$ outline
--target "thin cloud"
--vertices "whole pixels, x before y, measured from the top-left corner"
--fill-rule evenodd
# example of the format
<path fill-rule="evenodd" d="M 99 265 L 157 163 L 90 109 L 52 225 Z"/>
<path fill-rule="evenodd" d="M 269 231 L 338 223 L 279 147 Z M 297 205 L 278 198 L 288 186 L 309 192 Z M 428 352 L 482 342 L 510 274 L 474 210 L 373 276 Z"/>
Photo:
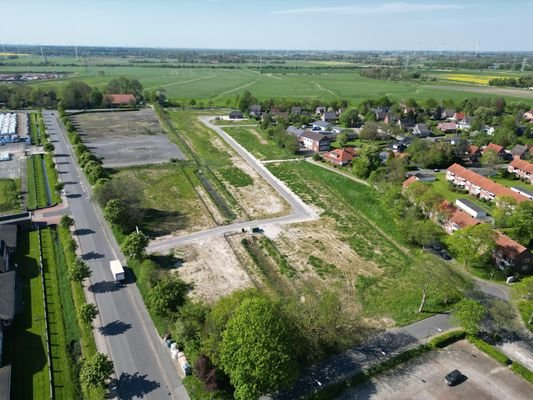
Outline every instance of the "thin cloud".
<path fill-rule="evenodd" d="M 403 13 L 426 12 L 444 11 L 464 9 L 464 6 L 457 4 L 412 4 L 401 2 L 385 3 L 374 6 L 370 5 L 336 6 L 300 8 L 272 11 L 275 14 L 298 15 L 336 14 L 334 15 L 363 15 L 380 14 Z"/>

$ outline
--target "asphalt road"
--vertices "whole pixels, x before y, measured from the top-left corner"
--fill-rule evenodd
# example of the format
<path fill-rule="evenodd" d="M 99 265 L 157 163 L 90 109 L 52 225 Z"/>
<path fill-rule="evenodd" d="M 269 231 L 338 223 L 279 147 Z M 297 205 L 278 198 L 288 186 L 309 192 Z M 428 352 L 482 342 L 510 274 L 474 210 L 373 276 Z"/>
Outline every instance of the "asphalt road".
<path fill-rule="evenodd" d="M 180 237 L 157 241 L 149 245 L 147 249 L 148 253 L 164 253 L 178 246 L 188 244 L 200 239 L 212 236 L 220 236 L 226 233 L 240 231 L 244 228 L 248 228 L 257 226 L 262 227 L 269 225 L 280 225 L 306 221 L 317 219 L 318 215 L 312 208 L 307 205 L 282 182 L 269 171 L 265 166 L 229 135 L 220 127 L 209 122 L 216 117 L 210 116 L 200 116 L 199 120 L 214 131 L 236 151 L 250 166 L 256 170 L 258 174 L 268 182 L 291 207 L 291 213 L 285 216 L 281 217 L 243 222 L 222 226 Z"/>
<path fill-rule="evenodd" d="M 115 285 L 109 266 L 109 261 L 113 259 L 124 259 L 100 212 L 90 199 L 90 187 L 83 176 L 76 163 L 62 126 L 57 119 L 57 112 L 43 111 L 44 120 L 55 148 L 55 154 L 59 172 L 64 183 L 70 209 L 76 224 L 82 256 L 88 263 L 92 270 L 91 284 L 90 289 L 94 294 L 101 318 L 102 326 L 99 332 L 102 336 L 97 338 L 97 343 L 104 343 L 114 363 L 117 380 L 117 390 L 116 397 L 123 399 L 172 399 L 185 400 L 189 399 L 168 351 L 162 344 L 135 284 Z"/>

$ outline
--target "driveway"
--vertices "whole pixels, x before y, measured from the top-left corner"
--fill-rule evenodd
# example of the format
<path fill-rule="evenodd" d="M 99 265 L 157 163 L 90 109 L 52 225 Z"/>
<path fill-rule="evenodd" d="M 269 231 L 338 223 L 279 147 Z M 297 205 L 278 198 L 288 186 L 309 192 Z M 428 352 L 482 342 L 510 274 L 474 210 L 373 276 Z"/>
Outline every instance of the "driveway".
<path fill-rule="evenodd" d="M 470 399 L 474 400 L 493 399 L 525 400 L 532 398 L 533 386 L 525 380 L 483 353 L 466 341 L 460 341 L 441 350 L 431 352 L 408 362 L 353 389 L 347 391 L 338 399 L 347 400 L 370 399 L 379 400 L 383 399 L 408 400 L 441 400 Z M 455 369 L 459 369 L 466 378 L 463 382 L 452 387 L 447 386 L 443 381 L 444 376 Z"/>

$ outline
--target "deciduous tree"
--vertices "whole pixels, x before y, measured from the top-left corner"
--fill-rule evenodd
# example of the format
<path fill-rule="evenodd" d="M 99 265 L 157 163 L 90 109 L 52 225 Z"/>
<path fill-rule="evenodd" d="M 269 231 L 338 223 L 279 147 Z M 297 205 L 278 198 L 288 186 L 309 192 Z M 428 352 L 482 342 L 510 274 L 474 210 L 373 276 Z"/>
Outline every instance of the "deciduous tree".
<path fill-rule="evenodd" d="M 454 307 L 452 315 L 455 320 L 464 328 L 467 333 L 474 334 L 478 333 L 481 320 L 483 319 L 486 313 L 486 310 L 484 306 L 478 302 L 472 299 L 465 298 L 458 302 Z"/>
<path fill-rule="evenodd" d="M 89 324 L 95 319 L 98 314 L 99 313 L 96 305 L 92 303 L 84 303 L 86 304 L 82 304 L 78 311 L 78 313 L 79 319 L 85 323 Z"/>
<path fill-rule="evenodd" d="M 141 232 L 134 232 L 125 237 L 121 247 L 122 251 L 127 257 L 138 260 L 142 259 L 145 253 L 146 248 L 148 245 L 148 238 Z"/>
<path fill-rule="evenodd" d="M 112 374 L 114 369 L 113 363 L 106 354 L 100 353 L 96 353 L 89 359 L 82 362 L 79 376 L 81 385 L 86 389 L 90 389 L 96 387 L 103 387 Z"/>
<path fill-rule="evenodd" d="M 453 254 L 466 265 L 471 266 L 475 265 L 480 266 L 487 262 L 495 248 L 496 244 L 496 234 L 489 224 L 478 224 L 480 225 L 471 226 L 457 231 L 447 238 L 448 245 Z"/>

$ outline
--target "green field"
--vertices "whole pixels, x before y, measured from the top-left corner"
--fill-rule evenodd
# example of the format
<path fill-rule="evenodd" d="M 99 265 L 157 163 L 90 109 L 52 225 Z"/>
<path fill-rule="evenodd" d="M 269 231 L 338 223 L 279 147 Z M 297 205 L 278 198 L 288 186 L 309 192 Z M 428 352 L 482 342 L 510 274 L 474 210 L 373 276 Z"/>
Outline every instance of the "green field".
<path fill-rule="evenodd" d="M 445 263 L 433 256 L 426 256 L 404 248 L 401 243 L 402 235 L 395 221 L 372 188 L 354 182 L 343 176 L 308 163 L 269 164 L 268 168 L 278 177 L 285 182 L 305 201 L 326 210 L 322 216 L 331 217 L 336 221 L 339 235 L 358 255 L 367 261 L 375 263 L 383 272 L 382 276 L 360 276 L 357 281 L 357 300 L 362 304 L 364 315 L 379 318 L 388 317 L 402 325 L 427 316 L 416 312 L 420 301 L 421 288 L 429 272 L 432 282 L 432 293 L 425 308 L 434 312 L 446 311 L 450 306 L 449 302 L 461 297 L 460 290 L 467 286 L 467 282 Z"/>
<path fill-rule="evenodd" d="M 16 261 L 19 266 L 18 275 L 20 291 L 19 295 L 23 306 L 22 313 L 17 315 L 11 329 L 11 334 L 7 337 L 7 341 L 4 345 L 12 362 L 12 380 L 11 384 L 12 400 L 50 400 L 45 337 L 45 329 L 43 295 L 38 263 L 39 257 L 38 235 L 36 231 L 33 232 L 19 232 L 16 256 Z"/>
<path fill-rule="evenodd" d="M 27 176 L 28 198 L 28 209 L 32 210 L 40 208 L 44 208 L 50 205 L 48 199 L 47 190 L 47 186 L 45 178 L 45 170 L 42 164 L 42 155 L 34 155 L 27 159 Z"/>
<path fill-rule="evenodd" d="M 241 68 L 230 69 L 220 68 L 178 68 L 154 66 L 134 66 L 128 65 L 111 67 L 92 65 L 88 68 L 81 66 L 36 66 L 11 65 L 0 67 L 0 72 L 18 72 L 22 71 L 43 72 L 52 71 L 69 73 L 69 77 L 57 80 L 36 82 L 30 84 L 45 88 L 62 87 L 71 80 L 82 80 L 101 89 L 113 78 L 121 76 L 138 79 L 146 89 L 166 89 L 167 97 L 178 100 L 194 99 L 203 101 L 206 106 L 211 102 L 215 105 L 224 106 L 234 106 L 234 97 L 247 89 L 260 99 L 281 98 L 300 100 L 315 99 L 325 101 L 340 99 L 346 99 L 355 104 L 370 98 L 377 98 L 386 95 L 395 100 L 412 98 L 423 100 L 428 98 L 462 100 L 466 97 L 504 97 L 511 101 L 533 100 L 533 95 L 527 92 L 500 92 L 497 88 L 491 93 L 479 92 L 479 87 L 461 82 L 438 81 L 404 82 L 377 80 L 360 76 L 356 70 L 337 70 L 324 65 L 324 69 L 314 70 L 305 68 L 288 70 L 281 70 L 276 73 L 261 73 L 255 69 Z"/>
<path fill-rule="evenodd" d="M 258 160 L 278 160 L 295 158 L 295 155 L 280 147 L 259 128 L 235 127 L 225 128 L 223 130 L 236 140 L 255 156 Z"/>
<path fill-rule="evenodd" d="M 4 214 L 15 213 L 20 211 L 20 206 L 18 197 L 20 192 L 20 180 L 15 181 L 11 179 L 0 179 L 0 214 Z"/>

